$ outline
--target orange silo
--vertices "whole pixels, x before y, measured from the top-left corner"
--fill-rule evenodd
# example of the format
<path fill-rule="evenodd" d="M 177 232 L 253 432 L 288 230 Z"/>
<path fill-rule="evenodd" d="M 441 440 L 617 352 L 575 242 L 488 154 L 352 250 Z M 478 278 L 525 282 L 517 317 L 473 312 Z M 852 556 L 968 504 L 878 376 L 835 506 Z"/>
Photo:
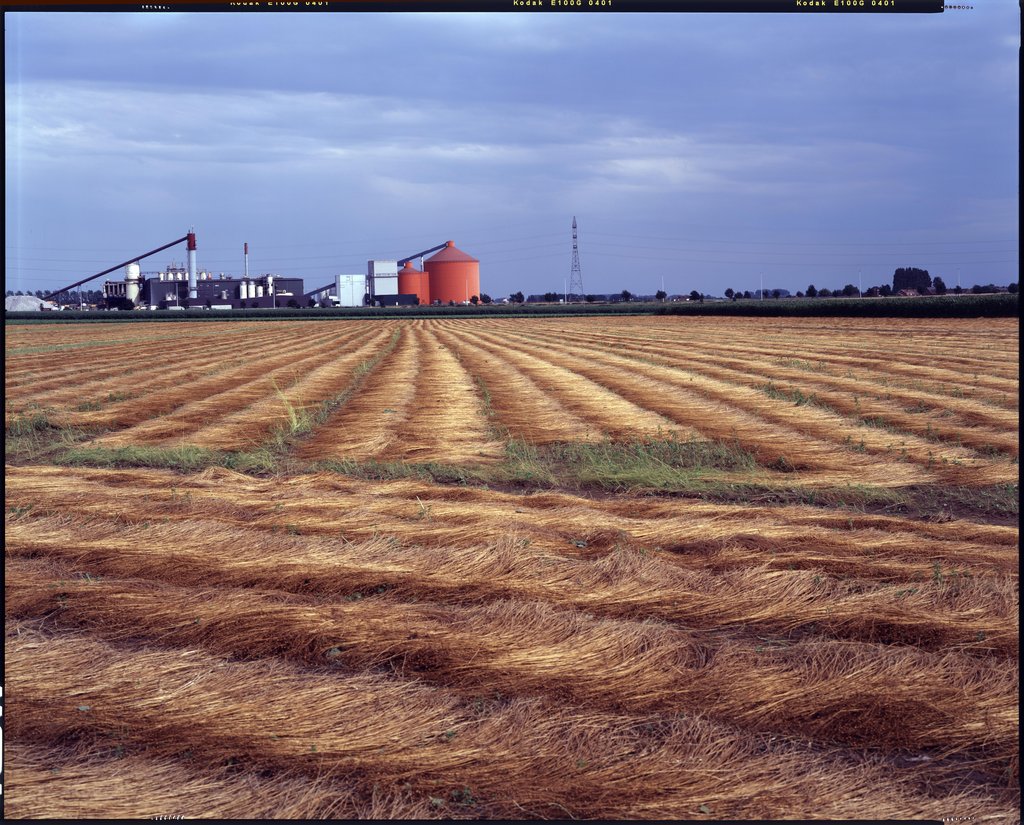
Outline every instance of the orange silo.
<path fill-rule="evenodd" d="M 443 305 L 451 301 L 461 303 L 469 300 L 472 295 L 480 295 L 479 260 L 456 248 L 453 241 L 449 240 L 444 248 L 426 261 L 424 266 L 429 282 L 429 295 L 432 300 L 440 300 Z"/>
<path fill-rule="evenodd" d="M 406 261 L 403 268 L 398 273 L 398 294 L 414 294 L 418 296 L 421 305 L 429 305 L 431 300 L 427 273 L 421 271 L 414 268 L 411 262 Z"/>

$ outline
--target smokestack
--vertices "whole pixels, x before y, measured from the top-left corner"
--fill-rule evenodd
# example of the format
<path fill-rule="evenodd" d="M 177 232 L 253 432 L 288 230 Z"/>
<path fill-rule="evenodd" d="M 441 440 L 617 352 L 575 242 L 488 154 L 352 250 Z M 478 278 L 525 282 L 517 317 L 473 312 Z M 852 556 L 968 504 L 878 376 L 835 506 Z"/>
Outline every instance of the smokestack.
<path fill-rule="evenodd" d="M 194 231 L 190 231 L 187 235 L 188 265 L 189 295 L 189 300 L 197 300 L 197 285 L 196 254 L 196 239 Z"/>
<path fill-rule="evenodd" d="M 245 274 L 246 279 L 249 277 L 248 258 L 248 245 L 246 241 L 244 244 L 244 252 Z"/>

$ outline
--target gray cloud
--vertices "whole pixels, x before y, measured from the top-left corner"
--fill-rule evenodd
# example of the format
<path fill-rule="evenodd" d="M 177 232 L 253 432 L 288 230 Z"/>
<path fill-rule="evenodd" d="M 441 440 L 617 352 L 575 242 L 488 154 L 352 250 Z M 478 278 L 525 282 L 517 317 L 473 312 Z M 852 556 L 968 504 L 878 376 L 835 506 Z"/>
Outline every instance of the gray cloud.
<path fill-rule="evenodd" d="M 841 286 L 860 265 L 879 283 L 898 265 L 959 265 L 983 280 L 1016 280 L 1017 74 L 1016 6 L 997 2 L 972 15 L 899 16 L 326 14 L 272 15 L 9 14 L 7 18 L 7 288 L 56 287 L 70 269 L 45 262 L 63 256 L 99 268 L 197 225 L 201 254 L 213 269 L 237 269 L 241 241 L 248 240 L 270 266 L 320 282 L 338 271 L 358 271 L 370 256 L 400 256 L 452 237 L 483 260 L 485 288 L 495 294 L 558 288 L 569 262 L 568 222 L 578 214 L 588 289 L 654 291 L 658 254 L 648 235 L 681 239 L 669 248 L 680 291 L 755 287 L 762 268 L 777 286 L 802 288 L 811 270 L 818 285 Z M 643 284 L 623 261 L 645 261 Z"/>

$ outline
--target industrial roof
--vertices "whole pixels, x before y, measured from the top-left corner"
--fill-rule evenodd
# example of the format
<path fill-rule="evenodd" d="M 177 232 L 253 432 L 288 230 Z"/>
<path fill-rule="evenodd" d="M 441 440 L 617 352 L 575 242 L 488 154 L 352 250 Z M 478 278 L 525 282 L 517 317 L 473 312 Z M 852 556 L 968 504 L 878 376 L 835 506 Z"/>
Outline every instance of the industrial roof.
<path fill-rule="evenodd" d="M 479 260 L 456 248 L 453 241 L 448 241 L 446 247 L 425 261 L 425 263 L 438 262 L 479 262 Z"/>

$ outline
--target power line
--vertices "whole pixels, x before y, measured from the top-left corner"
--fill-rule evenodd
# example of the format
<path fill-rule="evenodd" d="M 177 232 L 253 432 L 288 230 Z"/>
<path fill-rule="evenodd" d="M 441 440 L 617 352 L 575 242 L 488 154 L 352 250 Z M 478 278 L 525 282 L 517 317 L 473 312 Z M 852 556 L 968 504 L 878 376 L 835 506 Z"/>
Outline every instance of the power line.
<path fill-rule="evenodd" d="M 597 232 L 596 235 L 604 235 L 616 237 L 633 238 L 640 240 L 658 240 L 753 245 L 804 246 L 923 246 L 946 245 L 962 245 L 1018 243 L 1017 238 L 1011 239 L 968 241 L 922 242 L 907 241 L 897 242 L 796 242 L 774 241 L 743 241 L 734 239 L 724 240 L 718 240 L 707 238 L 694 239 L 677 236 L 642 236 L 611 232 Z"/>

